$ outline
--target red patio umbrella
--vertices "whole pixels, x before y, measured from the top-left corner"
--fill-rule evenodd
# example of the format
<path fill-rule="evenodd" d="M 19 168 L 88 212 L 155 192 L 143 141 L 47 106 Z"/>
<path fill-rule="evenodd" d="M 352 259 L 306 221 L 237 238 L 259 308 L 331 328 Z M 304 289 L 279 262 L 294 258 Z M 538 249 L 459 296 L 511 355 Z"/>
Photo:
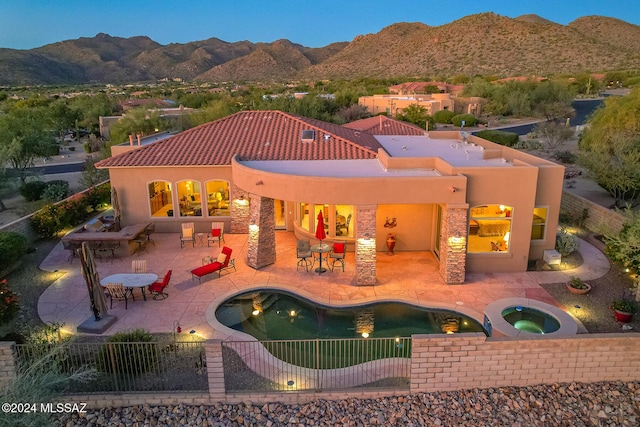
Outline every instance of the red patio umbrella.
<path fill-rule="evenodd" d="M 320 244 L 322 244 L 322 240 L 326 238 L 326 234 L 325 232 L 323 215 L 322 211 L 319 211 L 317 218 L 317 223 L 315 237 L 320 240 Z"/>
<path fill-rule="evenodd" d="M 319 267 L 315 271 L 319 273 L 323 273 L 327 270 L 322 267 L 322 240 L 326 238 L 326 234 L 325 232 L 323 214 L 320 210 L 317 217 L 317 223 L 315 237 L 320 240 L 320 253 L 319 251 L 320 259 Z"/>

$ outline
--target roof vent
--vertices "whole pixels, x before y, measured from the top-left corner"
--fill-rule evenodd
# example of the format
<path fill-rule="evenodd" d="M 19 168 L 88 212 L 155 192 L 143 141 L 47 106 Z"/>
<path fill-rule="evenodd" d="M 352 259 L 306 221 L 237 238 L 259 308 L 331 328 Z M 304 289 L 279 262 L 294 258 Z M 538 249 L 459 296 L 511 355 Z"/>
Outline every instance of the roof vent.
<path fill-rule="evenodd" d="M 313 130 L 302 130 L 301 139 L 304 142 L 313 142 L 315 138 L 315 131 Z"/>
<path fill-rule="evenodd" d="M 331 135 L 329 134 L 324 134 L 324 140 L 327 141 L 330 139 Z"/>

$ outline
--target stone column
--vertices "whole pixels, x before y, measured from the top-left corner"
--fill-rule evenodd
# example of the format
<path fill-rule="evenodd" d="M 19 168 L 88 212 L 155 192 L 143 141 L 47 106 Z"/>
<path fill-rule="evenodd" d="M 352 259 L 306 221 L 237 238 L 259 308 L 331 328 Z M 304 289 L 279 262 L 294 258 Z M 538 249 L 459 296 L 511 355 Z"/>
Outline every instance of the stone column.
<path fill-rule="evenodd" d="M 222 341 L 217 339 L 210 339 L 205 342 L 206 364 L 210 398 L 219 401 L 224 400 L 226 394 L 225 390 L 224 373 L 224 369 L 222 353 Z"/>
<path fill-rule="evenodd" d="M 355 280 L 357 285 L 376 285 L 376 215 L 377 205 L 360 205 L 356 207 L 356 235 L 355 256 L 356 276 Z"/>
<path fill-rule="evenodd" d="M 248 241 L 247 264 L 251 267 L 258 269 L 274 263 L 276 259 L 275 236 L 274 224 L 275 220 L 274 211 L 274 203 L 273 199 L 251 194 L 250 210 L 248 232 Z"/>
<path fill-rule="evenodd" d="M 248 234 L 250 206 L 250 194 L 234 184 L 232 184 L 230 196 L 231 197 L 230 204 L 230 213 L 231 217 L 230 232 L 232 234 Z"/>
<path fill-rule="evenodd" d="M 0 392 L 11 382 L 16 378 L 16 369 L 14 356 L 13 351 L 14 342 L 0 342 Z"/>
<path fill-rule="evenodd" d="M 466 255 L 468 212 L 468 204 L 461 204 L 459 205 L 447 205 L 442 207 L 442 215 L 440 235 L 440 273 L 446 284 L 459 284 L 464 283 L 465 279 Z"/>

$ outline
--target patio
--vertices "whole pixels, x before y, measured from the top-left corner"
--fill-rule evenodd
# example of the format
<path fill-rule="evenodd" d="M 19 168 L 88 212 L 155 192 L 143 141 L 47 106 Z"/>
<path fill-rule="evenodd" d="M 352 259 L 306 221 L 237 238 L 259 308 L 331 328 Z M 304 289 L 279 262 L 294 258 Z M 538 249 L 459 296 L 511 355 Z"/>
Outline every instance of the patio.
<path fill-rule="evenodd" d="M 231 294 L 258 287 L 288 290 L 323 304 L 336 305 L 349 305 L 378 300 L 395 300 L 435 308 L 451 309 L 469 315 L 482 323 L 484 308 L 497 299 L 514 297 L 529 298 L 555 305 L 560 305 L 538 284 L 566 282 L 570 276 L 578 276 L 586 280 L 602 276 L 609 270 L 609 262 L 598 250 L 586 242 L 581 241 L 580 251 L 585 261 L 580 268 L 564 271 L 490 274 L 467 274 L 466 283 L 461 285 L 445 285 L 438 272 L 438 264 L 431 252 L 398 252 L 392 257 L 383 252 L 377 254 L 377 286 L 356 286 L 353 282 L 355 269 L 353 253 L 347 253 L 345 272 L 338 268 L 320 275 L 312 271 L 296 270 L 296 240 L 293 233 L 279 230 L 276 234 L 276 263 L 256 271 L 245 264 L 247 245 L 247 234 L 225 234 L 226 245 L 233 249 L 237 271 L 225 271 L 219 279 L 216 273 L 204 277 L 201 285 L 191 278 L 190 270 L 202 264 L 202 259 L 208 256 L 216 257 L 222 248 L 202 246 L 196 241 L 196 246 L 187 245 L 181 250 L 178 233 L 155 233 L 152 237 L 155 242 L 142 253 L 113 260 L 109 258 L 95 259 L 100 278 L 113 274 L 131 272 L 131 260 L 147 259 L 147 271 L 162 277 L 168 268 L 173 270 L 166 300 L 142 299 L 140 291 L 136 290 L 136 301 L 130 303 L 127 311 L 124 302 L 116 301 L 109 313 L 117 316 L 117 321 L 105 334 L 109 334 L 141 327 L 153 333 L 172 333 L 177 320 L 184 334 L 194 330 L 197 335 L 206 338 L 228 338 L 227 334 L 214 328 L 208 319 L 213 319 L 215 307 L 212 303 L 224 299 Z M 76 334 L 76 326 L 91 317 L 88 294 L 78 258 L 68 263 L 68 254 L 60 242 L 40 266 L 44 270 L 58 273 L 59 277 L 41 296 L 38 303 L 38 312 L 42 321 L 64 323 L 63 331 Z"/>

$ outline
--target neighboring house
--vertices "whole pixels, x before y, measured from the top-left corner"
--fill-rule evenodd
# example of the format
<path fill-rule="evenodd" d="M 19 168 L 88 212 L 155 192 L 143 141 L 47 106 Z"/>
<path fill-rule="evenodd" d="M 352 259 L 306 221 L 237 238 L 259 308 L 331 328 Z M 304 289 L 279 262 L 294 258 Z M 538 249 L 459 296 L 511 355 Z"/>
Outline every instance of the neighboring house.
<path fill-rule="evenodd" d="M 508 272 L 527 271 L 528 261 L 542 258 L 544 250 L 554 248 L 565 168 L 552 162 L 457 131 L 425 133 L 411 125 L 378 119 L 377 126 L 369 119 L 341 126 L 277 111 L 243 111 L 145 146 L 128 146 L 128 151 L 98 162 L 96 167 L 109 169 L 112 186 L 117 189 L 123 212 L 122 225 L 154 220 L 158 231 L 178 232 L 182 222 L 195 222 L 197 232 L 209 232 L 212 221 L 223 221 L 230 233 L 248 233 L 248 265 L 258 268 L 274 263 L 276 254 L 275 229 L 289 230 L 301 239 L 314 239 L 317 214 L 323 212 L 327 225 L 327 241 L 346 240 L 355 265 L 355 284 L 375 285 L 377 252 L 386 251 L 387 234 L 395 234 L 395 251 L 431 251 L 439 262 L 441 275 L 447 283 L 464 283 L 466 272 Z M 397 126 L 397 135 L 389 135 L 375 130 L 385 129 L 385 122 Z"/>
<path fill-rule="evenodd" d="M 464 90 L 464 85 L 455 85 L 444 82 L 408 82 L 388 87 L 389 93 L 394 94 L 406 95 L 419 94 L 426 94 L 428 88 L 431 92 L 433 87 L 437 88 L 439 93 L 449 93 L 454 96 L 458 95 Z"/>

